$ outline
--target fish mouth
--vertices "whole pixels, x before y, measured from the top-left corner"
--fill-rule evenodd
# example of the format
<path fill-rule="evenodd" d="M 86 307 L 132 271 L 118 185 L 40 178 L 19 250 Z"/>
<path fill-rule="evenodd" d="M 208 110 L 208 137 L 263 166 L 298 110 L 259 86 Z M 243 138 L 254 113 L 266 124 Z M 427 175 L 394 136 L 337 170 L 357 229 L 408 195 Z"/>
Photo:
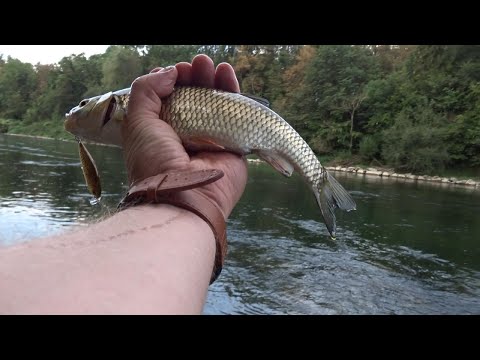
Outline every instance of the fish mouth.
<path fill-rule="evenodd" d="M 113 113 L 116 106 L 116 101 L 115 97 L 112 97 L 109 104 L 104 116 L 103 121 L 102 127 L 103 127 L 111 120 L 112 116 Z"/>
<path fill-rule="evenodd" d="M 67 116 L 65 120 L 64 121 L 64 127 L 66 131 L 71 132 L 74 130 L 74 124 L 70 117 L 71 116 Z M 69 115 L 68 113 L 67 115 Z"/>

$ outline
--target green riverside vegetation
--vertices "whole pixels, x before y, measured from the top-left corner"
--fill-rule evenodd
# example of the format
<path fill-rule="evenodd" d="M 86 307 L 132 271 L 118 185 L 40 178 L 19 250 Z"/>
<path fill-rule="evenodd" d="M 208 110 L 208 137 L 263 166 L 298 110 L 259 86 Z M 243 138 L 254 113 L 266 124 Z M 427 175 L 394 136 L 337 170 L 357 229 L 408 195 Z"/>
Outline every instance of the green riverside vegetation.
<path fill-rule="evenodd" d="M 108 48 L 105 53 L 86 58 L 82 53 L 65 57 L 57 64 L 31 64 L 0 55 L 0 132 L 44 136 L 67 139 L 72 137 L 63 130 L 63 115 L 84 98 L 127 87 L 135 78 L 158 66 L 167 66 L 182 61 L 190 61 L 195 54 L 204 53 L 212 57 L 216 64 L 225 60 L 234 66 L 243 92 L 266 98 L 270 101 L 272 109 L 282 115 L 307 141 L 320 158 L 341 165 L 356 164 L 392 167 L 397 171 L 421 174 L 438 174 L 459 171 L 476 172 L 480 167 L 480 45 L 318 45 L 179 45 L 127 46 L 115 45 Z"/>

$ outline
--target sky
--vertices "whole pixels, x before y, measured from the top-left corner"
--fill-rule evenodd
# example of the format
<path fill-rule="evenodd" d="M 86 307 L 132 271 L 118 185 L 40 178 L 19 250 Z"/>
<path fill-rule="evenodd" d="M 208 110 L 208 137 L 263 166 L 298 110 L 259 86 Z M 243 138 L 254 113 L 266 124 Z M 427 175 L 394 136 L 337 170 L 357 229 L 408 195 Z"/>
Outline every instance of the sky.
<path fill-rule="evenodd" d="M 102 53 L 106 50 L 109 45 L 0 45 L 0 55 L 3 54 L 3 59 L 6 59 L 10 55 L 12 58 L 16 58 L 23 62 L 28 62 L 34 65 L 39 62 L 42 64 L 49 64 L 56 63 L 66 56 L 71 56 L 69 55 L 84 53 L 87 58 L 92 55 Z"/>

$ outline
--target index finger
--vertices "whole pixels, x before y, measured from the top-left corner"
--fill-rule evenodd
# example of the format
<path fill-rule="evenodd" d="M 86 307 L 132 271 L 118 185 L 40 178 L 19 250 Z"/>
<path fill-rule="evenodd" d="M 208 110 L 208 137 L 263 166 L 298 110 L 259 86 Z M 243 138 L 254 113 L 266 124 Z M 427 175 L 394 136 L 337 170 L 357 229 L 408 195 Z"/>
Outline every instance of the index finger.
<path fill-rule="evenodd" d="M 216 67 L 215 78 L 215 88 L 226 91 L 239 93 L 240 91 L 239 83 L 233 68 L 230 64 L 226 63 L 221 63 Z"/>

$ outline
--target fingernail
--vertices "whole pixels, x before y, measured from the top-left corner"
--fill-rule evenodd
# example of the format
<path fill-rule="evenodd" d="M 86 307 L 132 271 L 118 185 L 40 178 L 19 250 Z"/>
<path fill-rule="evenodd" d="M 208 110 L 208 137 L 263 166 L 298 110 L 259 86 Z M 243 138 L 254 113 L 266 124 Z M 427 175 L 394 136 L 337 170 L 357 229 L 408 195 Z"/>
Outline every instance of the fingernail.
<path fill-rule="evenodd" d="M 171 65 L 169 66 L 168 66 L 158 72 L 164 73 L 167 73 L 171 71 L 176 67 Z"/>

